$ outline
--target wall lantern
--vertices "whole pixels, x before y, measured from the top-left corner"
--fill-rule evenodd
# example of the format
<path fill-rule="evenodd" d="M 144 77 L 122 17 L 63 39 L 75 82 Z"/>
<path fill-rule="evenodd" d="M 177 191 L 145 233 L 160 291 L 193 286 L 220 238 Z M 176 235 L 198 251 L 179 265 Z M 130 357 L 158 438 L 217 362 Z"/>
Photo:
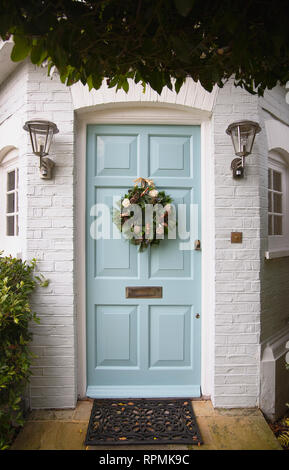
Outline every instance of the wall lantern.
<path fill-rule="evenodd" d="M 254 141 L 255 135 L 261 131 L 259 124 L 255 122 L 247 120 L 242 120 L 244 121 L 235 122 L 229 125 L 227 129 L 226 128 L 226 133 L 231 136 L 235 152 L 238 157 L 233 160 L 231 164 L 231 168 L 233 172 L 233 178 L 242 178 L 244 175 L 245 157 L 251 154 Z"/>
<path fill-rule="evenodd" d="M 50 148 L 54 134 L 58 133 L 59 131 L 57 127 L 53 122 L 42 120 L 30 120 L 25 123 L 23 129 L 29 132 L 30 136 L 33 153 L 39 157 L 40 157 L 40 177 L 44 179 L 51 179 L 52 175 L 52 170 L 54 163 L 51 159 L 45 158 L 49 153 Z"/>

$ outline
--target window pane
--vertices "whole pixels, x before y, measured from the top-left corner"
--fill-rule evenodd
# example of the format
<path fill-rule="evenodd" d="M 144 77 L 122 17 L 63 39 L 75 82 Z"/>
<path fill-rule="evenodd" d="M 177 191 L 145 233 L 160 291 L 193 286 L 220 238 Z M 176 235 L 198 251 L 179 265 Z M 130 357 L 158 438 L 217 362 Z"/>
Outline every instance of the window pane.
<path fill-rule="evenodd" d="M 272 189 L 271 178 L 272 170 L 270 169 L 268 169 L 268 189 Z"/>
<path fill-rule="evenodd" d="M 10 191 L 15 189 L 15 169 L 7 174 L 7 191 Z"/>
<path fill-rule="evenodd" d="M 7 194 L 7 213 L 14 213 L 15 211 L 15 193 L 10 193 L 12 194 Z"/>
<path fill-rule="evenodd" d="M 273 189 L 277 191 L 282 191 L 281 173 L 277 172 L 278 171 L 273 171 Z"/>
<path fill-rule="evenodd" d="M 18 236 L 19 232 L 18 221 L 18 190 L 19 170 L 15 168 L 14 170 L 7 172 L 7 181 L 6 204 L 6 236 Z"/>
<path fill-rule="evenodd" d="M 268 212 L 272 212 L 272 192 L 269 191 L 268 194 Z"/>
<path fill-rule="evenodd" d="M 18 236 L 19 234 L 19 228 L 18 215 L 16 215 L 15 226 L 15 231 L 16 231 L 15 235 Z"/>
<path fill-rule="evenodd" d="M 14 236 L 14 216 L 8 216 L 7 219 L 7 236 Z"/>
<path fill-rule="evenodd" d="M 273 235 L 272 222 L 273 217 L 274 216 L 270 215 L 268 217 L 268 235 Z"/>
<path fill-rule="evenodd" d="M 274 216 L 274 235 L 282 235 L 282 216 Z"/>
<path fill-rule="evenodd" d="M 274 212 L 278 213 L 282 213 L 282 195 L 280 194 L 275 193 L 273 194 L 274 200 Z"/>

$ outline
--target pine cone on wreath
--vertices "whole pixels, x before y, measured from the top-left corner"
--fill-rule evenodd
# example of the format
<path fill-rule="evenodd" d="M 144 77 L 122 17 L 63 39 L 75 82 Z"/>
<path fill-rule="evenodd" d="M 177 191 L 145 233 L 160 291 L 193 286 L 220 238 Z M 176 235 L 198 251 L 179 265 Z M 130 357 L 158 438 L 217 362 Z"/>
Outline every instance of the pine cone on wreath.
<path fill-rule="evenodd" d="M 132 204 L 136 203 L 139 199 L 140 197 L 139 193 L 135 193 L 130 200 L 131 204 Z"/>

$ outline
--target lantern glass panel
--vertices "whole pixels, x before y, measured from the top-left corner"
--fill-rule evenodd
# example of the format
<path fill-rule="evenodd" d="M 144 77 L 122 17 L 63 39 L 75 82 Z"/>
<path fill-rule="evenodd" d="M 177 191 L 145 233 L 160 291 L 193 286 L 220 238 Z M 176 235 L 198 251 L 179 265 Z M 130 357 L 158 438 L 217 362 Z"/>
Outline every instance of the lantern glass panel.
<path fill-rule="evenodd" d="M 48 124 L 43 126 L 43 124 L 39 125 L 37 123 L 29 125 L 29 129 L 32 143 L 33 151 L 35 154 L 43 156 L 48 155 L 53 135 L 53 131 Z"/>
<path fill-rule="evenodd" d="M 49 121 L 34 120 L 30 121 L 27 121 L 25 125 L 24 124 L 24 129 L 29 132 L 31 138 L 31 142 L 33 151 L 33 153 L 39 156 L 43 157 L 49 154 L 49 152 L 52 140 L 54 134 L 58 132 L 57 126 L 53 123 Z"/>
<path fill-rule="evenodd" d="M 251 153 L 255 135 L 255 128 L 247 125 L 238 125 L 231 130 L 231 134 L 235 152 L 236 156 L 246 156 Z"/>

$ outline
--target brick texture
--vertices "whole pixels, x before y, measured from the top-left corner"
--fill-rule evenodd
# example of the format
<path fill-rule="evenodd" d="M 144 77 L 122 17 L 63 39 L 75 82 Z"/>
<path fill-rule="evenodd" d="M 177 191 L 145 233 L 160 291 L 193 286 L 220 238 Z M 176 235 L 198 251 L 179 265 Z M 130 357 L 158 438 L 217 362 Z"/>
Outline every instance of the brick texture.
<path fill-rule="evenodd" d="M 247 160 L 244 180 L 233 180 L 230 167 L 231 161 L 235 157 L 230 137 L 224 133 L 230 123 L 243 119 L 258 121 L 258 99 L 233 85 L 232 81 L 219 91 L 213 114 L 215 171 L 215 257 L 216 261 L 215 286 L 215 359 L 213 404 L 217 407 L 249 407 L 258 405 L 259 385 L 259 373 L 260 297 L 260 217 L 259 168 L 260 152 L 259 137 L 256 138 L 252 155 Z M 231 244 L 231 234 L 235 230 L 243 233 L 243 244 Z"/>
<path fill-rule="evenodd" d="M 273 336 L 278 334 L 288 328 L 289 316 L 288 308 L 289 302 L 289 258 L 281 258 L 273 260 L 265 260 L 263 255 L 261 261 L 261 302 L 262 306 L 261 321 L 261 343 L 265 346 L 267 340 Z M 284 88 L 279 87 L 270 92 L 266 92 L 263 97 L 259 102 L 259 109 L 260 121 L 264 129 L 264 136 L 265 138 L 265 121 L 274 119 L 278 120 L 287 126 L 287 131 L 289 134 L 289 106 L 286 100 L 286 92 Z M 268 161 L 267 157 L 268 155 L 267 140 L 263 138 L 263 151 L 264 157 L 261 163 L 260 179 L 261 207 L 261 239 L 263 252 L 268 249 L 267 226 L 267 209 L 268 205 L 267 196 L 267 186 L 268 182 L 267 175 Z M 289 166 L 289 155 L 283 152 L 283 156 Z M 288 207 L 286 209 L 288 218 Z"/>
<path fill-rule="evenodd" d="M 26 200 L 29 208 L 27 219 L 29 230 L 27 237 L 27 258 L 38 257 L 38 269 L 50 282 L 48 288 L 38 288 L 33 298 L 33 307 L 40 317 L 40 325 L 33 325 L 33 348 L 38 356 L 33 365 L 33 375 L 30 387 L 31 408 L 64 407 L 74 407 L 77 399 L 76 380 L 76 362 L 75 299 L 73 270 L 74 258 L 74 120 L 70 90 L 61 84 L 57 78 L 47 78 L 47 71 L 28 64 L 28 79 L 29 87 L 27 98 L 29 109 L 26 119 L 37 118 L 55 121 L 60 131 L 56 134 L 51 150 L 51 157 L 55 162 L 53 179 L 48 181 L 40 179 L 38 173 L 38 161 L 28 147 L 27 160 L 30 170 L 27 184 L 30 190 Z"/>

